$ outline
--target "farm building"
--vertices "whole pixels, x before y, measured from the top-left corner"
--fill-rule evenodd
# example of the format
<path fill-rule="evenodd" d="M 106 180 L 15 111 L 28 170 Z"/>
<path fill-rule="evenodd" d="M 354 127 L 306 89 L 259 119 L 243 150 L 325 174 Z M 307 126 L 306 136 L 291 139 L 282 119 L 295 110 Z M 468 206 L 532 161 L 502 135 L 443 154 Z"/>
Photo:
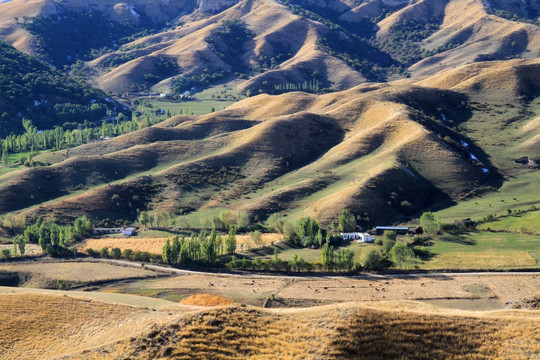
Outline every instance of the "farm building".
<path fill-rule="evenodd" d="M 354 232 L 352 233 L 341 233 L 341 236 L 343 240 L 357 240 L 357 242 L 373 242 L 376 240 L 371 235 L 367 233 Z"/>
<path fill-rule="evenodd" d="M 94 235 L 113 234 L 118 233 L 122 233 L 123 229 L 124 228 L 95 228 L 93 229 L 93 233 Z"/>
<path fill-rule="evenodd" d="M 137 229 L 134 227 L 128 227 L 123 229 L 122 234 L 128 236 L 133 236 L 137 235 Z"/>
<path fill-rule="evenodd" d="M 383 231 L 394 231 L 398 234 L 405 234 L 409 233 L 409 227 L 388 226 L 377 226 L 376 229 L 376 234 L 381 234 L 385 232 Z"/>

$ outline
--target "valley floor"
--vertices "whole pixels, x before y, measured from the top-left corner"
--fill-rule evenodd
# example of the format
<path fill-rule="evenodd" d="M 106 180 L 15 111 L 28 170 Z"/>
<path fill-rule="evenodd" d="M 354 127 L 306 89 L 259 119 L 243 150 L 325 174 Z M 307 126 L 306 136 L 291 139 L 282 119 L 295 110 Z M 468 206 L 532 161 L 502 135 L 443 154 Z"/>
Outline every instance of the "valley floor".
<path fill-rule="evenodd" d="M 0 287 L 0 306 L 5 314 L 0 326 L 0 359 L 61 358 L 78 359 L 242 359 L 247 358 L 280 359 L 298 358 L 350 359 L 387 359 L 404 357 L 410 359 L 529 359 L 539 358 L 540 349 L 540 272 L 492 273 L 442 273 L 385 275 L 365 274 L 354 277 L 322 276 L 283 276 L 207 273 L 188 271 L 124 261 L 95 260 L 88 261 L 40 261 L 5 263 L 0 265 L 0 272 L 22 275 L 27 280 L 18 287 Z M 43 289 L 36 286 L 60 284 L 59 279 L 65 284 L 76 281 L 77 291 Z"/>

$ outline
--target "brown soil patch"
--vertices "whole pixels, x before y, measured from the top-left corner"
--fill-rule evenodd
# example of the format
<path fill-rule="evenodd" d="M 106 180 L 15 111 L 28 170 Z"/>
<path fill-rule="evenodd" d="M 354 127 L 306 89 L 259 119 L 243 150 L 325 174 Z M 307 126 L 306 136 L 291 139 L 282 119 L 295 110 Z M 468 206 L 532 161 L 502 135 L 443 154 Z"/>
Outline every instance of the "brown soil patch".
<path fill-rule="evenodd" d="M 231 300 L 220 296 L 205 294 L 196 294 L 182 300 L 181 303 L 185 305 L 204 306 L 209 307 L 216 306 L 227 305 L 234 304 Z"/>

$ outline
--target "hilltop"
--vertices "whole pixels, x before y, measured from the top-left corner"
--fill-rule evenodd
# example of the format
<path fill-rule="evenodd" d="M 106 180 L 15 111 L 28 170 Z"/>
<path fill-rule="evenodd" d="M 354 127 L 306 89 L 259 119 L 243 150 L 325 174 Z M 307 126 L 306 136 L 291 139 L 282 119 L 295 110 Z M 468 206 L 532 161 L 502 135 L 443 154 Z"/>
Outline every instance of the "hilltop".
<path fill-rule="evenodd" d="M 415 2 L 405 0 L 393 1 L 373 0 L 360 2 L 334 0 L 325 2 L 257 0 L 203 1 L 188 0 L 151 4 L 136 0 L 129 4 L 110 1 L 73 1 L 38 0 L 32 1 L 14 0 L 0 5 L 0 38 L 14 44 L 18 49 L 50 61 L 57 66 L 73 65 L 96 85 L 115 94 L 152 89 L 156 91 L 180 93 L 195 88 L 199 89 L 218 83 L 242 79 L 237 89 L 249 95 L 261 93 L 280 93 L 296 89 L 317 92 L 324 89 L 341 90 L 369 81 L 384 81 L 411 76 L 431 75 L 439 71 L 473 62 L 519 58 L 532 59 L 539 56 L 540 33 L 537 22 L 538 2 L 504 1 L 459 0 L 445 1 L 422 0 Z"/>

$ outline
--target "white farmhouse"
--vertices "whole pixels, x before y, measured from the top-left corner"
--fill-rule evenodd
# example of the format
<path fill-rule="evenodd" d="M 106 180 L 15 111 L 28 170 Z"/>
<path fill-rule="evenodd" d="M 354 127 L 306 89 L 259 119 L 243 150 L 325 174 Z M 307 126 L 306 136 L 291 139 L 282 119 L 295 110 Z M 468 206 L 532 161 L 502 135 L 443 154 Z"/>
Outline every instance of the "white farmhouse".
<path fill-rule="evenodd" d="M 357 232 L 354 232 L 350 233 L 341 233 L 341 236 L 343 240 L 348 240 L 350 241 L 355 240 L 360 243 L 364 242 L 368 243 L 369 242 L 373 242 L 376 240 L 370 234 L 366 233 Z"/>

